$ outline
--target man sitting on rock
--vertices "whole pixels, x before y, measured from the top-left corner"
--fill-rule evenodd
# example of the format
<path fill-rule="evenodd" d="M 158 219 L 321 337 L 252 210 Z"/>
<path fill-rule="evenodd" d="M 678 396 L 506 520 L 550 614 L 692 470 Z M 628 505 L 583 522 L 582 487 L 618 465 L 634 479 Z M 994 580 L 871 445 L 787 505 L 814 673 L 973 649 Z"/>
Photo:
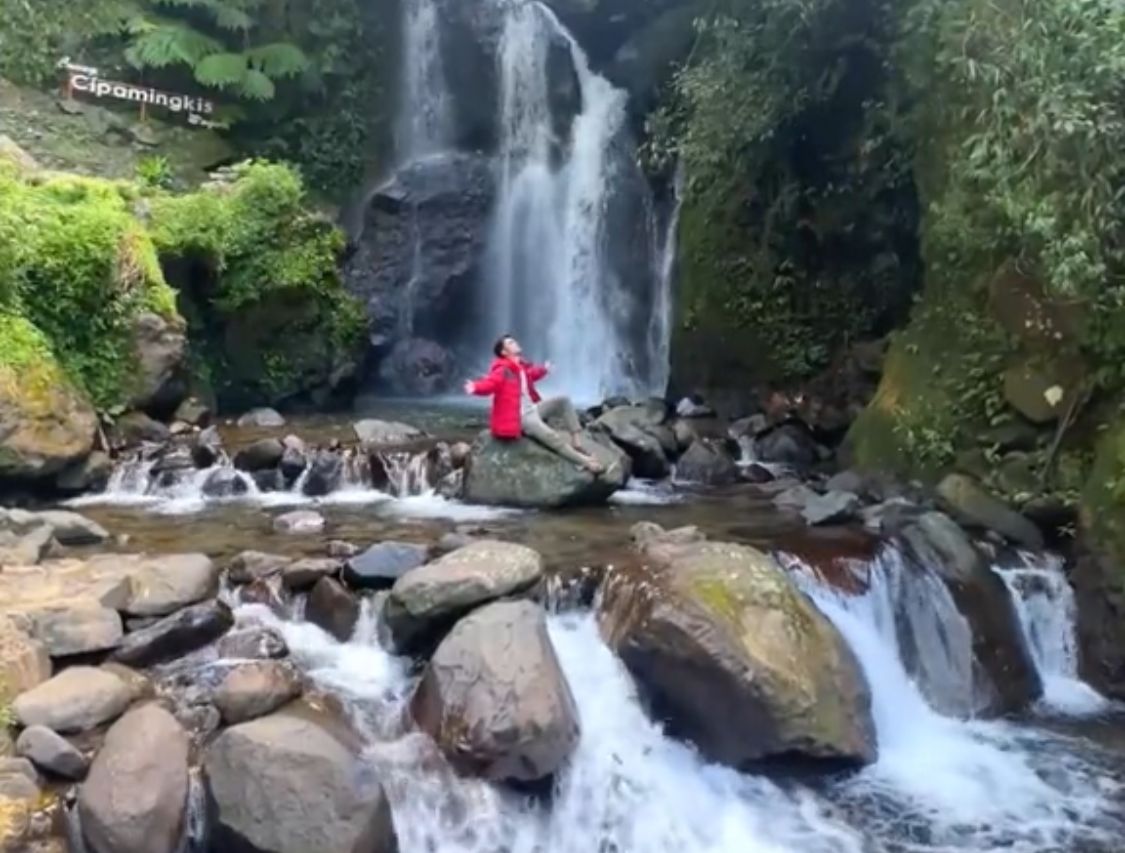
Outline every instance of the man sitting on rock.
<path fill-rule="evenodd" d="M 487 376 L 465 383 L 464 389 L 467 394 L 493 397 L 490 424 L 491 435 L 501 440 L 514 440 L 526 435 L 558 454 L 597 475 L 604 471 L 604 466 L 593 456 L 581 450 L 580 439 L 581 427 L 576 410 L 569 399 L 562 396 L 541 400 L 534 384 L 548 374 L 551 364 L 537 365 L 523 361 L 520 343 L 513 337 L 505 334 L 494 345 L 495 358 Z M 560 418 L 571 437 L 570 442 L 545 422 L 555 416 Z"/>

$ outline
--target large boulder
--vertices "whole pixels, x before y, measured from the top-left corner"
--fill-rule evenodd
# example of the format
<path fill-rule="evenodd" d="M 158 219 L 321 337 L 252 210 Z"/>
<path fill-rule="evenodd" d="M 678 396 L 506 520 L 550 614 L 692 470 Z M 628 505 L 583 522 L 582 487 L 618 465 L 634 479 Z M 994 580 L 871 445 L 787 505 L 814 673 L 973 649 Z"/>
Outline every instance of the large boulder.
<path fill-rule="evenodd" d="M 783 465 L 798 470 L 805 470 L 817 462 L 818 454 L 816 441 L 809 429 L 800 422 L 782 423 L 754 439 L 754 452 L 757 460 L 766 463 Z"/>
<path fill-rule="evenodd" d="M 272 438 L 264 438 L 253 442 L 236 453 L 233 462 L 235 468 L 244 471 L 254 472 L 277 467 L 281 461 L 285 449 L 280 439 Z"/>
<path fill-rule="evenodd" d="M 707 759 L 739 768 L 768 759 L 796 756 L 838 764 L 861 764 L 874 760 L 876 747 L 868 687 L 859 666 L 839 632 L 798 589 L 772 558 L 748 546 L 693 541 L 694 535 L 681 543 L 650 536 L 644 544 L 646 566 L 622 569 L 610 574 L 599 610 L 601 631 L 653 702 L 655 712 L 675 734 L 693 741 Z"/>
<path fill-rule="evenodd" d="M 453 154 L 421 159 L 403 166 L 371 196 L 353 254 L 345 265 L 344 276 L 347 289 L 366 304 L 372 345 L 385 351 L 402 339 L 419 336 L 437 338 L 448 328 L 462 328 L 475 309 L 473 285 L 480 275 L 494 191 L 493 171 L 487 157 L 467 154 Z"/>
<path fill-rule="evenodd" d="M 902 572 L 934 572 L 946 586 L 958 610 L 967 622 L 971 636 L 972 670 L 970 684 L 952 686 L 928 676 L 927 652 L 904 645 L 904 657 L 912 675 L 932 705 L 948 714 L 964 716 L 997 715 L 1022 711 L 1042 693 L 1042 686 L 1009 592 L 1002 578 L 992 570 L 966 533 L 948 516 L 940 512 L 924 512 L 903 528 L 900 536 L 919 565 L 903 564 Z M 951 654 L 956 655 L 954 638 L 945 636 L 944 641 Z M 898 618 L 909 621 L 913 615 L 905 605 Z M 922 585 L 918 585 L 919 595 L 933 595 Z M 906 588 L 910 578 L 896 581 L 899 588 Z"/>
<path fill-rule="evenodd" d="M 400 653 L 418 653 L 432 648 L 459 618 L 474 608 L 503 597 L 526 592 L 543 578 L 543 560 L 536 551 L 523 545 L 487 540 L 481 540 L 462 547 L 424 566 L 409 571 L 395 583 L 384 606 L 383 621 L 394 649 Z"/>
<path fill-rule="evenodd" d="M 233 617 L 229 607 L 221 601 L 215 600 L 187 607 L 148 626 L 126 635 L 112 655 L 113 660 L 132 666 L 142 667 L 177 658 L 215 641 L 229 630 L 233 624 Z"/>
<path fill-rule="evenodd" d="M 23 726 L 42 725 L 61 733 L 88 731 L 120 716 L 133 700 L 133 688 L 118 675 L 107 670 L 83 666 L 76 666 L 64 670 L 56 676 L 17 696 L 11 705 L 17 721 Z"/>
<path fill-rule="evenodd" d="M 576 706 L 548 636 L 544 611 L 539 605 L 526 601 L 491 603 L 459 621 L 438 648 L 427 667 L 411 703 L 411 712 L 418 725 L 433 738 L 456 770 L 497 781 L 533 782 L 554 774 L 576 745 L 579 734 Z"/>
<path fill-rule="evenodd" d="M 171 554 L 148 557 L 121 558 L 122 562 L 133 562 L 137 565 L 131 575 L 131 594 L 128 604 L 123 608 L 129 615 L 142 617 L 163 616 L 204 599 L 215 593 L 218 585 L 219 570 L 208 556 L 197 554 Z M 103 560 L 113 559 L 108 554 Z"/>
<path fill-rule="evenodd" d="M 314 586 L 308 597 L 305 612 L 306 619 L 324 630 L 340 642 L 349 640 L 355 629 L 360 613 L 360 604 L 357 598 L 350 593 L 335 579 L 323 576 Z"/>
<path fill-rule="evenodd" d="M 213 835 L 213 849 L 238 853 L 303 853 L 337 851 L 352 853 L 395 853 L 398 849 L 389 804 L 380 783 L 361 778 L 358 748 L 339 728 L 308 709 L 285 711 L 234 726 L 224 731 L 207 749 L 204 759 L 204 774 Z"/>
<path fill-rule="evenodd" d="M 180 317 L 172 319 L 150 312 L 142 312 L 133 319 L 133 340 L 136 359 L 136 369 L 132 375 L 133 385 L 129 406 L 160 415 L 171 415 L 188 392 L 186 361 L 186 326 Z"/>
<path fill-rule="evenodd" d="M 111 727 L 79 793 L 78 808 L 83 834 L 90 853 L 175 853 L 179 848 L 186 815 L 189 774 L 188 764 L 189 742 L 187 734 L 172 715 L 155 703 L 148 703 L 130 712 Z"/>
<path fill-rule="evenodd" d="M 630 461 L 622 451 L 595 441 L 587 436 L 583 441 L 583 449 L 595 455 L 607 469 L 604 474 L 597 476 L 530 439 L 525 438 L 514 441 L 500 441 L 484 433 L 475 442 L 465 469 L 463 492 L 464 500 L 473 503 L 519 507 L 544 508 L 605 503 L 610 496 L 626 484 L 631 470 Z"/>
<path fill-rule="evenodd" d="M 1015 543 L 1034 550 L 1043 549 L 1043 535 L 1035 524 L 986 491 L 969 476 L 957 472 L 946 476 L 938 485 L 937 492 L 939 499 L 955 517 L 968 526 L 994 531 Z"/>
<path fill-rule="evenodd" d="M 50 510 L 35 512 L 19 508 L 5 509 L 0 508 L 0 530 L 10 530 L 16 532 L 24 532 L 41 527 L 48 528 L 54 540 L 61 545 L 76 546 L 99 544 L 107 540 L 111 535 L 101 525 L 77 513 L 63 510 Z"/>
<path fill-rule="evenodd" d="M 72 603 L 53 605 L 26 612 L 32 636 L 43 644 L 52 658 L 103 651 L 116 647 L 123 637 L 123 624 L 117 611 L 89 601 L 78 600 Z"/>
<path fill-rule="evenodd" d="M 48 478 L 89 455 L 93 447 L 97 423 L 97 416 L 89 399 L 71 383 L 54 360 L 40 334 L 27 321 L 8 315 L 0 315 L 0 349 L 29 348 L 33 354 L 31 364 L 17 364 L 8 360 L 15 352 L 0 352 L 0 480 L 36 481 Z"/>

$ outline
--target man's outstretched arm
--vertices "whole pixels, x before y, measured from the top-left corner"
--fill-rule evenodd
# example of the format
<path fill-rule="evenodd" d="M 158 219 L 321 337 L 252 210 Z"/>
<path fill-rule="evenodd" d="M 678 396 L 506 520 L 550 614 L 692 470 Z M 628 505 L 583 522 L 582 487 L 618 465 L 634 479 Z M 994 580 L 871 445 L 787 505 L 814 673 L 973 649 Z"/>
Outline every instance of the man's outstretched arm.
<path fill-rule="evenodd" d="M 494 394 L 499 387 L 501 380 L 500 371 L 496 370 L 485 376 L 474 380 L 467 381 L 464 386 L 464 390 L 469 394 L 481 396 L 488 396 Z"/>
<path fill-rule="evenodd" d="M 535 383 L 542 379 L 550 372 L 551 366 L 550 361 L 542 365 L 534 364 L 528 366 L 526 370 L 529 379 Z"/>

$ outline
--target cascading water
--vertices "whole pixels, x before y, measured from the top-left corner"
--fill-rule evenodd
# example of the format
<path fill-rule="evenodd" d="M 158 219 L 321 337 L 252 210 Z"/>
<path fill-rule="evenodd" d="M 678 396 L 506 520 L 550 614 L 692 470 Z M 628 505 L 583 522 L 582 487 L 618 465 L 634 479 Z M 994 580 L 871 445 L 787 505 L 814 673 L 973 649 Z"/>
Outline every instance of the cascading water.
<path fill-rule="evenodd" d="M 590 69 L 586 55 L 549 9 L 537 2 L 505 3 L 499 54 L 500 86 L 500 172 L 499 195 L 490 244 L 486 291 L 490 320 L 524 338 L 536 356 L 559 365 L 559 382 L 574 398 L 593 401 L 611 393 L 663 393 L 667 367 L 664 321 L 652 319 L 655 311 L 667 312 L 658 302 L 662 285 L 651 252 L 644 255 L 645 270 L 637 277 L 647 292 L 635 294 L 620 273 L 622 258 L 637 248 L 629 245 L 638 233 L 652 237 L 652 206 L 645 186 L 636 217 L 645 220 L 639 231 L 617 233 L 610 225 L 611 195 L 628 183 L 625 170 L 636 169 L 624 144 L 627 95 Z M 581 109 L 571 122 L 568 141 L 557 140 L 549 68 L 551 50 L 561 48 L 568 53 L 580 93 Z M 638 316 L 642 319 L 640 336 L 635 333 Z"/>
<path fill-rule="evenodd" d="M 649 329 L 648 348 L 651 353 L 654 374 L 653 386 L 661 391 L 666 390 L 670 376 L 670 366 L 673 308 L 673 287 L 677 271 L 679 225 L 685 188 L 686 172 L 681 160 L 676 166 L 672 186 L 672 201 L 656 266 L 659 276 Z"/>
<path fill-rule="evenodd" d="M 877 763 L 850 777 L 824 780 L 814 787 L 792 781 L 783 786 L 762 776 L 706 764 L 692 748 L 668 737 L 648 717 L 627 671 L 602 641 L 593 615 L 580 611 L 548 615 L 549 632 L 578 708 L 582 731 L 578 749 L 558 775 L 552 797 L 542 801 L 451 772 L 428 739 L 403 723 L 414 680 L 409 663 L 386 653 L 376 642 L 376 610 L 366 606 L 352 641 L 340 645 L 308 623 L 284 621 L 259 604 L 238 608 L 238 620 L 264 622 L 281 630 L 293 654 L 320 686 L 340 696 L 369 743 L 358 776 L 375 775 L 388 790 L 403 853 L 720 853 L 972 853 L 999 848 L 1017 853 L 1076 851 L 1106 853 L 1117 850 L 1124 827 L 1121 785 L 1078 742 L 1008 722 L 966 722 L 935 712 L 908 674 L 891 605 L 899 596 L 888 585 L 904 562 L 886 556 L 870 565 L 870 589 L 862 595 L 845 595 L 823 584 L 793 558 L 787 561 L 812 599 L 843 633 L 871 687 L 880 756 Z M 922 632 L 950 618 L 943 610 L 914 623 Z"/>
<path fill-rule="evenodd" d="M 1078 678 L 1078 648 L 1075 627 L 1077 611 L 1074 595 L 1063 570 L 1061 557 L 1049 554 L 1036 555 L 1020 553 L 1016 564 L 1000 566 L 996 569 L 1010 590 L 1025 637 L 1043 684 L 1044 692 L 1041 705 L 1046 709 L 1071 714 L 1097 713 L 1106 709 L 1107 700 Z"/>
<path fill-rule="evenodd" d="M 451 99 L 446 83 L 441 51 L 438 10 L 434 0 L 403 0 L 402 17 L 402 79 L 395 140 L 397 160 L 402 163 L 438 153 L 449 147 L 452 135 L 452 110 Z"/>

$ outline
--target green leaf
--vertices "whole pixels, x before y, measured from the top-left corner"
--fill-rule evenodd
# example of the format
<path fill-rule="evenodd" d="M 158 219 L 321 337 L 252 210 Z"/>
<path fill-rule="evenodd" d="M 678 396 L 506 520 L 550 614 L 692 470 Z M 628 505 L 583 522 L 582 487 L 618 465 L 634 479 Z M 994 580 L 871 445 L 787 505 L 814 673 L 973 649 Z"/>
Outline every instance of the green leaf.
<path fill-rule="evenodd" d="M 276 87 L 268 76 L 257 69 L 249 68 L 241 82 L 239 90 L 241 95 L 249 100 L 266 101 L 271 100 L 276 92 Z"/>
<path fill-rule="evenodd" d="M 224 52 L 210 55 L 206 57 L 195 66 L 194 74 L 197 81 L 206 86 L 222 89 L 235 85 L 240 85 L 249 70 L 245 54 L 229 53 Z"/>
<path fill-rule="evenodd" d="M 250 65 L 270 78 L 285 78 L 297 76 L 306 70 L 310 64 L 308 58 L 301 49 L 291 43 L 277 42 L 256 47 L 247 51 L 246 55 Z"/>
<path fill-rule="evenodd" d="M 222 50 L 222 45 L 214 39 L 189 27 L 172 22 L 148 20 L 142 24 L 135 19 L 129 23 L 134 37 L 125 54 L 126 60 L 136 68 L 162 68 L 178 64 L 186 64 L 193 67 L 205 57 Z"/>

